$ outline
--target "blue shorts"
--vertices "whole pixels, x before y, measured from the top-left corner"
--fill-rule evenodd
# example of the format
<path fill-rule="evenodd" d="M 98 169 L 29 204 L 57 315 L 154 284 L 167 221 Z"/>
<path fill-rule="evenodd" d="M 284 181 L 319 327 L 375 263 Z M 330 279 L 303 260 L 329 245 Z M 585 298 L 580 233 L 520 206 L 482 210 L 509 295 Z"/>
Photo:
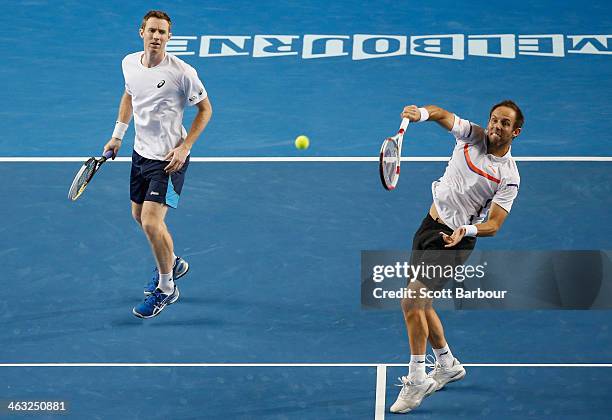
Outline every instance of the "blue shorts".
<path fill-rule="evenodd" d="M 173 208 L 177 208 L 180 195 L 183 185 L 190 158 L 188 156 L 186 162 L 180 170 L 169 175 L 164 170 L 169 162 L 154 160 L 143 157 L 133 150 L 130 180 L 130 193 L 131 201 L 141 205 L 145 201 L 152 201 L 162 203 Z"/>

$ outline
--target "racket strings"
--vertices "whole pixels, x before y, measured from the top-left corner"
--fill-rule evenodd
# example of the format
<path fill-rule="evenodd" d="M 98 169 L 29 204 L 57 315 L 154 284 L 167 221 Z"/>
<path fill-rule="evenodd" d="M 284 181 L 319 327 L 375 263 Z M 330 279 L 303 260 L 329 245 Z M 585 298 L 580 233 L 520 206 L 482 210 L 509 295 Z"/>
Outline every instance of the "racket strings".
<path fill-rule="evenodd" d="M 397 143 L 394 141 L 388 141 L 386 146 L 383 152 L 383 170 L 385 178 L 389 185 L 393 185 L 393 181 L 397 174 L 397 169 L 399 161 L 399 151 L 397 147 Z"/>
<path fill-rule="evenodd" d="M 90 161 L 92 162 L 87 162 L 77 176 L 70 190 L 70 198 L 74 199 L 80 195 L 84 190 L 95 170 L 96 164 L 95 160 Z"/>

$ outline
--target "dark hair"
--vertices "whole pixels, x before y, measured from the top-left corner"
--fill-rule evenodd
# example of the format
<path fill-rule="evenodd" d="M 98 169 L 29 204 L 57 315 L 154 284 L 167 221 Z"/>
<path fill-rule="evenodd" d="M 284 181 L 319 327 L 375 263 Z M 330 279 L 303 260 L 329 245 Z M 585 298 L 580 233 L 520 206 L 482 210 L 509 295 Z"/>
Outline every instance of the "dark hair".
<path fill-rule="evenodd" d="M 514 125 L 514 129 L 523 127 L 524 122 L 524 118 L 523 114 L 521 110 L 515 102 L 511 100 L 505 100 L 501 102 L 494 105 L 491 109 L 489 117 L 490 118 L 494 110 L 502 106 L 510 108 L 514 110 L 516 114 L 516 120 Z"/>
<path fill-rule="evenodd" d="M 171 27 L 171 20 L 167 13 L 157 10 L 149 10 L 145 15 L 142 20 L 141 29 L 144 29 L 146 25 L 147 20 L 152 17 L 165 20 L 167 21 L 169 25 L 169 30 Z"/>

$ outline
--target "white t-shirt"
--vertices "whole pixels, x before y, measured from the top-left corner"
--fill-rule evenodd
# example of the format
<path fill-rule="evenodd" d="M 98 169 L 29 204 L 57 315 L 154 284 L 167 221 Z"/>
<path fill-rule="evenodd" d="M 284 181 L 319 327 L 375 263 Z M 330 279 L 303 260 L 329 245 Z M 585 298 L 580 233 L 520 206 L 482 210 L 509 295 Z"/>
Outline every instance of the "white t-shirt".
<path fill-rule="evenodd" d="M 122 66 L 125 82 L 125 90 L 132 97 L 132 101 L 135 130 L 135 137 L 134 148 L 137 153 L 146 158 L 162 161 L 169 152 L 180 144 L 187 134 L 182 122 L 185 105 L 194 105 L 207 97 L 207 93 L 194 68 L 178 58 L 168 53 L 160 64 L 151 68 L 145 67 L 141 61 L 144 51 L 126 55 L 122 62 Z"/>
<path fill-rule="evenodd" d="M 451 130 L 456 139 L 456 146 L 443 176 L 432 184 L 432 191 L 434 203 L 442 221 L 451 228 L 455 229 L 462 225 L 482 223 L 486 219 L 492 202 L 497 204 L 509 212 L 518 193 L 520 178 L 516 164 L 509 150 L 502 158 L 487 153 L 487 138 L 485 130 L 481 127 L 468 121 L 455 116 L 454 124 Z"/>

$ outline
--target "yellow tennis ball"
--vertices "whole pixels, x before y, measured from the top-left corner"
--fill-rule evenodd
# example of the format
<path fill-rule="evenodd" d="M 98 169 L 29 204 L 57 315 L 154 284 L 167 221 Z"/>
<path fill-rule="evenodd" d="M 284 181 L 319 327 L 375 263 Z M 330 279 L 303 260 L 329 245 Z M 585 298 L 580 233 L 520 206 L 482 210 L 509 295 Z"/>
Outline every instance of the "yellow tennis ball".
<path fill-rule="evenodd" d="M 309 139 L 307 136 L 303 135 L 299 135 L 295 140 L 295 147 L 300 150 L 304 150 L 308 148 L 309 146 Z"/>

